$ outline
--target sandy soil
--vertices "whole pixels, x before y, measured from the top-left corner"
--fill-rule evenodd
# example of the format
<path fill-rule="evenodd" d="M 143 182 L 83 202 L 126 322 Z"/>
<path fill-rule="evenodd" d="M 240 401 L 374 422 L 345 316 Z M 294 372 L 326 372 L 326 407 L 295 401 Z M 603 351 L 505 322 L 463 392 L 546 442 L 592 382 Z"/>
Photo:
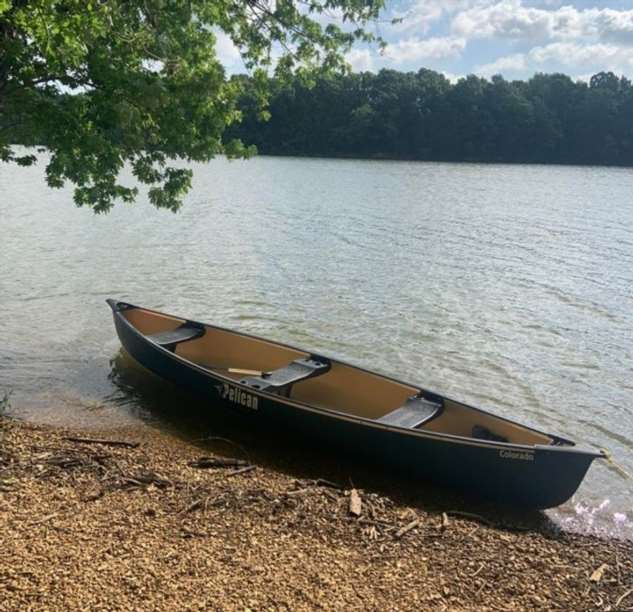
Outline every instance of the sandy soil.
<path fill-rule="evenodd" d="M 149 429 L 140 445 L 121 446 L 72 440 L 68 437 L 105 437 L 108 432 L 90 434 L 31 425 L 0 417 L 0 610 L 278 610 L 282 609 L 411 610 L 633 610 L 633 543 L 566 534 L 546 526 L 520 527 L 460 510 L 436 511 L 376 492 L 341 487 L 335 482 L 296 478 L 285 472 L 247 463 L 234 449 L 239 461 L 202 459 L 201 447 Z"/>

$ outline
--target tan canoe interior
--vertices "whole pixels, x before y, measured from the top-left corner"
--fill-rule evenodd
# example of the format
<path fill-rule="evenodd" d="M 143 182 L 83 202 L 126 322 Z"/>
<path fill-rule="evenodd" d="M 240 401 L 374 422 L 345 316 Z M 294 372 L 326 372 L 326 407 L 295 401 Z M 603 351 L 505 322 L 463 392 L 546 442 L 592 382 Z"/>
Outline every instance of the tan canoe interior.
<path fill-rule="evenodd" d="M 390 380 L 379 375 L 366 372 L 351 366 L 332 361 L 330 370 L 318 376 L 297 382 L 291 387 L 290 399 L 310 405 L 372 419 L 378 419 L 399 408 L 411 397 L 417 394 L 420 389 Z M 228 373 L 228 368 L 235 368 L 268 372 L 285 367 L 294 360 L 308 357 L 309 353 L 284 347 L 277 344 L 209 326 L 201 337 L 177 344 L 174 352 L 185 359 L 228 378 L 239 380 L 244 374 Z M 424 430 L 472 437 L 473 427 L 482 427 L 512 443 L 531 445 L 552 443 L 552 438 L 533 430 L 475 410 L 452 400 L 445 400 L 443 409 L 440 414 L 419 427 Z M 137 308 L 121 311 L 129 322 L 145 336 L 173 330 L 181 326 L 185 320 Z"/>

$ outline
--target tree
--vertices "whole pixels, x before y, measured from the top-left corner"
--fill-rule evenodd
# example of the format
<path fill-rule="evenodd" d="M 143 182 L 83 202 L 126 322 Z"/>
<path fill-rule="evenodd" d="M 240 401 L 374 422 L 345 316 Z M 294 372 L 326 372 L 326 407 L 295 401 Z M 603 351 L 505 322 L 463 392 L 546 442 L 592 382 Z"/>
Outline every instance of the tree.
<path fill-rule="evenodd" d="M 244 76 L 246 96 L 239 106 L 246 111 L 244 121 L 231 127 L 228 132 L 232 137 L 255 143 L 263 153 L 277 155 L 316 155 L 320 156 L 492 162 L 612 164 L 633 166 L 633 87 L 628 79 L 604 73 L 595 75 L 588 84 L 560 74 L 537 74 L 527 81 L 507 81 L 498 75 L 487 80 L 472 75 L 453 84 L 437 72 L 421 68 L 417 73 L 383 70 L 376 74 L 368 72 L 318 78 L 314 87 L 308 88 L 298 78 L 288 81 L 272 80 L 270 108 L 272 119 L 265 124 L 257 120 L 256 87 Z"/>
<path fill-rule="evenodd" d="M 0 161 L 29 165 L 36 161 L 35 156 L 22 154 L 11 145 L 19 134 L 20 141 L 36 142 L 51 152 L 46 174 L 50 187 L 61 187 L 67 180 L 75 185 L 75 202 L 101 213 L 110 210 L 116 200 L 134 201 L 138 188 L 120 183 L 119 172 L 129 162 L 136 180 L 149 186 L 149 198 L 155 206 L 177 210 L 191 182 L 191 170 L 169 164 L 170 160 L 207 161 L 219 152 L 233 157 L 250 155 L 254 151 L 237 140 L 223 140 L 224 129 L 242 119 L 238 102 L 245 80 L 229 79 L 213 51 L 218 35 L 227 36 L 238 48 L 245 64 L 254 77 L 248 83 L 259 113 L 265 112 L 267 97 L 265 71 L 273 66 L 277 78 L 283 80 L 294 74 L 307 79 L 313 70 L 333 71 L 344 67 L 343 54 L 356 40 L 378 40 L 364 28 L 377 17 L 384 0 L 213 0 L 0 0 Z M 335 25 L 327 13 L 337 11 L 344 26 Z"/>

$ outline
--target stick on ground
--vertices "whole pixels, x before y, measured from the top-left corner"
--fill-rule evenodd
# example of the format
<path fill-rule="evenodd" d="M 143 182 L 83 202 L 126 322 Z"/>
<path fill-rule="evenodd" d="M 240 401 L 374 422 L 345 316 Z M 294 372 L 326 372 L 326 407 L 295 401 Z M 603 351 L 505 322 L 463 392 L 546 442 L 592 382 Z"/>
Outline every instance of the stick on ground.
<path fill-rule="evenodd" d="M 64 437 L 63 439 L 67 441 L 79 443 L 90 444 L 97 444 L 130 448 L 138 448 L 141 444 L 138 442 L 132 442 L 116 440 L 100 439 L 89 438 L 79 437 Z"/>

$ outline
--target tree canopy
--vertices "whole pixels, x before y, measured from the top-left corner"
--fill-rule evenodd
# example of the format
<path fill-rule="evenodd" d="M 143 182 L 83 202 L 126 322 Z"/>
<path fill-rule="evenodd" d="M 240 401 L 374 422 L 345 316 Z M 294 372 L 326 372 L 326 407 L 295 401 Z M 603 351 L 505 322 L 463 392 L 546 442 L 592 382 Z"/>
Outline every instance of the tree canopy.
<path fill-rule="evenodd" d="M 437 72 L 421 68 L 418 72 L 405 73 L 392 70 L 323 77 L 311 88 L 299 81 L 283 82 L 272 79 L 269 122 L 261 122 L 256 113 L 254 91 L 246 82 L 240 105 L 244 110 L 243 122 L 230 127 L 226 135 L 253 144 L 264 154 L 461 161 L 561 163 L 633 165 L 633 86 L 628 79 L 606 72 L 595 74 L 587 84 L 562 74 L 537 74 L 526 81 L 508 81 L 497 75 L 490 80 L 471 75 L 453 83 Z"/>
<path fill-rule="evenodd" d="M 33 141 L 51 152 L 45 175 L 50 186 L 61 187 L 67 180 L 75 185 L 75 203 L 91 207 L 97 212 L 108 211 L 116 200 L 133 201 L 138 188 L 120 183 L 119 172 L 128 162 L 138 182 L 148 185 L 152 204 L 176 211 L 191 183 L 191 170 L 170 164 L 170 160 L 206 161 L 221 152 L 229 156 L 247 156 L 254 151 L 235 138 L 223 138 L 225 129 L 241 119 L 239 100 L 246 82 L 252 111 L 261 118 L 266 105 L 267 70 L 272 66 L 277 82 L 286 82 L 291 75 L 304 81 L 317 67 L 329 71 L 343 67 L 343 53 L 357 40 L 375 40 L 364 27 L 378 16 L 384 0 L 143 0 L 0 0 L 0 161 L 29 165 L 36 161 L 35 155 L 19 153 L 10 143 Z M 219 35 L 228 36 L 238 49 L 251 75 L 248 81 L 228 78 L 213 49 Z M 341 27 L 329 15 L 335 13 Z"/>

